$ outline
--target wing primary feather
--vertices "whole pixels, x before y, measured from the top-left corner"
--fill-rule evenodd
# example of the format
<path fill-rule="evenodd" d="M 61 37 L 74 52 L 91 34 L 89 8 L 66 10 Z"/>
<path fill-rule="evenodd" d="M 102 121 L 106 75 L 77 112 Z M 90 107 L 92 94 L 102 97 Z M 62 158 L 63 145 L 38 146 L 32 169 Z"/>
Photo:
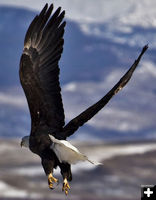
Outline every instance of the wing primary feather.
<path fill-rule="evenodd" d="M 38 32 L 39 33 L 36 39 L 36 45 L 37 47 L 41 39 L 42 35 L 42 31 L 50 16 L 53 10 L 53 4 L 51 4 L 49 8 L 46 13 L 45 13 L 41 22 L 38 27 L 37 33 Z"/>
<path fill-rule="evenodd" d="M 66 22 L 63 22 L 60 26 L 56 27 L 52 26 L 50 29 L 47 29 L 47 25 L 45 28 L 43 32 L 43 38 L 41 42 L 39 43 L 38 48 L 39 48 L 42 54 L 43 49 L 45 52 L 46 46 L 47 48 L 49 44 L 50 45 L 52 42 L 56 42 L 58 38 L 61 38 L 59 37 L 63 36 L 64 30 L 64 28 L 66 24 Z M 60 33 L 61 31 L 61 35 Z M 43 47 L 44 45 L 44 49 Z"/>
<path fill-rule="evenodd" d="M 64 44 L 63 37 L 62 39 L 64 32 L 64 26 L 62 26 L 61 29 L 59 29 L 56 33 L 54 37 L 53 35 L 54 41 L 53 40 L 51 41 L 47 41 L 47 45 L 45 44 L 46 47 L 44 47 L 46 48 L 40 51 L 41 59 L 40 58 L 41 63 L 44 63 L 47 59 L 52 53 L 53 51 L 58 50 L 55 48 L 58 48 L 62 45 Z M 49 51 L 48 49 L 49 47 Z M 64 24 L 65 26 L 65 23 Z"/>
<path fill-rule="evenodd" d="M 29 43 L 31 44 L 31 41 L 30 41 L 32 32 L 34 28 L 34 26 L 36 23 L 38 19 L 38 15 L 36 15 L 33 20 L 28 29 L 24 40 L 24 46 L 27 47 Z"/>
<path fill-rule="evenodd" d="M 38 17 L 38 19 L 35 25 L 34 26 L 33 31 L 32 29 L 33 34 L 32 41 L 31 40 L 32 47 L 35 47 L 37 42 L 38 37 L 39 38 L 41 31 L 44 26 L 46 22 L 45 18 L 46 19 L 48 20 L 47 16 L 46 18 L 45 15 L 46 17 L 46 13 L 48 6 L 48 4 L 46 4 L 44 8 L 42 10 Z"/>
<path fill-rule="evenodd" d="M 47 2 L 41 11 L 39 15 L 39 16 L 43 16 L 47 10 L 48 8 L 48 4 Z"/>
<path fill-rule="evenodd" d="M 48 31 L 46 30 L 48 29 L 52 26 L 54 21 L 55 21 L 59 14 L 61 10 L 61 7 L 58 7 L 58 8 L 53 15 L 47 24 L 43 34 Z"/>
<path fill-rule="evenodd" d="M 50 5 L 49 10 L 48 8 L 48 4 L 46 4 L 39 15 L 36 16 L 30 25 L 27 32 L 25 38 L 25 43 L 24 41 L 25 46 L 29 41 L 31 38 L 32 40 L 32 41 L 31 45 L 33 46 L 37 43 L 36 40 L 38 41 L 40 34 L 41 31 L 45 25 L 45 24 L 49 18 L 52 12 L 53 8 L 53 4 Z"/>
<path fill-rule="evenodd" d="M 37 15 L 32 22 L 29 27 L 26 34 L 24 44 L 25 44 L 25 46 L 28 41 L 28 39 L 31 39 L 32 33 L 33 33 L 35 28 L 36 28 L 36 24 L 38 24 L 39 18 L 41 18 L 44 14 L 46 11 L 48 7 L 48 4 L 46 4 L 40 13 L 39 17 L 38 15 Z"/>
<path fill-rule="evenodd" d="M 135 61 L 131 67 L 119 81 L 105 96 L 96 103 L 87 109 L 75 118 L 70 121 L 63 129 L 62 137 L 68 137 L 74 133 L 77 129 L 89 120 L 103 108 L 115 94 L 119 92 L 127 83 L 130 79 L 134 71 L 138 65 L 141 58 L 143 54 L 144 54 L 148 47 L 148 45 L 147 45 L 143 47 L 142 51 L 139 56 Z"/>
<path fill-rule="evenodd" d="M 52 3 L 44 16 L 43 22 L 41 26 L 41 28 L 42 30 L 45 24 L 46 22 L 47 24 L 47 21 L 49 18 L 52 12 L 54 7 Z"/>
<path fill-rule="evenodd" d="M 50 28 L 50 30 L 54 30 L 58 28 L 63 19 L 65 15 L 65 11 L 62 11 L 60 15 L 56 18 L 55 22 L 53 22 L 53 24 Z"/>

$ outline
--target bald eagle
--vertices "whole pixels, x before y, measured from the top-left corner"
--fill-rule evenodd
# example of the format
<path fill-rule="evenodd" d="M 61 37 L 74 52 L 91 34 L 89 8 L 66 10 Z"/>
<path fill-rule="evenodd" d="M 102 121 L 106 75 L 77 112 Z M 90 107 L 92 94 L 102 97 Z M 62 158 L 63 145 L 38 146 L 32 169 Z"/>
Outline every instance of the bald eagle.
<path fill-rule="evenodd" d="M 64 41 L 63 36 L 66 23 L 64 20 L 65 11 L 61 11 L 61 7 L 59 7 L 52 16 L 53 4 L 48 7 L 47 3 L 40 13 L 34 18 L 27 31 L 24 42 L 24 47 L 20 62 L 20 68 L 19 73 L 20 77 L 20 81 L 26 96 L 31 116 L 31 129 L 30 136 L 26 136 L 22 138 L 21 145 L 29 148 L 34 153 L 40 156 L 42 165 L 46 175 L 48 178 L 49 189 L 54 189 L 54 183 L 59 182 L 53 175 L 53 169 L 59 166 L 63 179 L 63 185 L 62 189 L 67 195 L 70 188 L 68 181 L 72 181 L 71 165 L 80 161 L 88 161 L 96 165 L 101 164 L 94 161 L 89 160 L 87 156 L 83 154 L 65 139 L 70 136 L 81 126 L 89 120 L 103 108 L 115 94 L 125 86 L 130 79 L 142 56 L 149 46 L 145 45 L 137 59 L 131 67 L 113 88 L 102 98 L 100 100 L 73 119 L 65 126 L 65 118 L 61 94 L 61 90 L 59 80 L 59 60 L 62 54 Z"/>

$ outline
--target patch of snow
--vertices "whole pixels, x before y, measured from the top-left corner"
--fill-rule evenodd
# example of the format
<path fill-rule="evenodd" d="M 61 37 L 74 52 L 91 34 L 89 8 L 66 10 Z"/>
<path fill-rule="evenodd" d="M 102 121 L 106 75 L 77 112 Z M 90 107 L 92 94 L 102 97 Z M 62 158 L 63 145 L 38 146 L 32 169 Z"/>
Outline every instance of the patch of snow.
<path fill-rule="evenodd" d="M 60 5 L 66 12 L 66 17 L 70 20 L 74 21 L 79 24 L 81 29 L 85 34 L 98 36 L 99 37 L 104 37 L 112 40 L 115 42 L 122 44 L 127 44 L 131 46 L 142 46 L 150 42 L 150 47 L 156 48 L 156 43 L 155 34 L 147 30 L 156 28 L 156 14 L 155 10 L 156 4 L 155 0 L 126 0 L 128 1 L 120 0 L 117 1 L 113 0 L 108 1 L 104 0 L 98 0 L 98 3 L 94 0 L 84 0 L 86 1 L 78 0 L 68 0 L 64 1 L 60 0 L 53 0 L 54 5 L 55 9 Z M 41 0 L 29 0 L 25 1 L 15 0 L 16 1 L 8 0 L 1 0 L 0 5 L 14 6 L 18 7 L 22 7 L 37 11 L 41 10 L 46 3 Z M 133 31 L 137 27 L 141 28 L 145 31 Z M 45 1 L 50 4 L 53 3 L 49 0 Z"/>
<path fill-rule="evenodd" d="M 123 0 L 118 0 L 118 2 L 114 0 L 107 1 L 105 0 L 98 0 L 98 3 L 93 0 L 84 0 L 86 1 L 78 0 L 68 0 L 64 1 L 60 0 L 53 0 L 55 7 L 61 6 L 62 8 L 66 10 L 66 16 L 71 19 L 77 21 L 84 21 L 84 20 L 89 23 L 110 21 L 118 16 L 117 19 L 119 23 L 133 25 L 140 25 L 140 24 L 145 27 L 153 26 L 156 27 L 156 11 L 155 13 L 156 2 L 153 0 L 137 0 L 139 1 L 131 0 L 127 0 L 126 2 Z M 14 1 L 10 0 L 1 0 L 0 5 L 5 5 L 9 6 L 11 5 L 20 7 L 24 7 L 36 10 L 41 10 L 41 9 L 45 4 L 46 3 L 41 0 L 32 0 L 34 1 L 29 0 L 25 1 L 15 0 Z M 45 1 L 50 4 L 53 3 L 49 0 Z"/>
<path fill-rule="evenodd" d="M 16 188 L 9 185 L 4 182 L 0 181 L 0 197 L 11 198 L 27 198 L 25 197 L 35 198 L 40 197 L 40 195 L 32 193 L 32 194 L 27 192 L 26 190 L 19 190 L 19 187 L 17 190 Z"/>
<path fill-rule="evenodd" d="M 34 166 L 36 167 L 30 166 L 31 167 L 26 166 L 28 167 L 21 167 L 17 169 L 12 170 L 12 172 L 16 174 L 30 176 L 39 175 L 43 173 L 44 172 L 42 166 Z"/>

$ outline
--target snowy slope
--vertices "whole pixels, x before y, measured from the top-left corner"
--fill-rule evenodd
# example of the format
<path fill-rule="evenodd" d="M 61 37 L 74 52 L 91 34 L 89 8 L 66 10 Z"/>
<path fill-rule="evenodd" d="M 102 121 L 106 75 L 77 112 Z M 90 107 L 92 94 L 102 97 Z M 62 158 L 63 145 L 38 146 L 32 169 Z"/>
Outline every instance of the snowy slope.
<path fill-rule="evenodd" d="M 138 28 L 139 26 L 141 33 L 143 29 L 150 29 L 150 31 L 154 30 L 156 27 L 156 9 L 155 11 L 156 3 L 154 0 L 126 0 L 128 1 L 120 0 L 117 1 L 113 0 L 108 1 L 106 0 L 100 0 L 96 1 L 92 0 L 68 0 L 64 1 L 58 0 L 53 1 L 55 7 L 62 6 L 66 11 L 66 17 L 71 20 L 80 24 L 82 29 L 85 33 L 92 34 L 99 36 L 105 36 L 113 38 L 119 42 L 123 43 L 126 42 L 126 34 L 124 37 L 119 34 L 123 33 L 127 33 L 129 35 L 133 34 L 133 29 Z M 27 8 L 35 10 L 40 10 L 44 6 L 46 2 L 50 4 L 52 0 L 45 0 L 47 1 L 39 0 L 35 0 L 31 1 L 29 0 L 25 1 L 15 0 L 16 1 L 8 0 L 1 0 L 0 5 L 5 5 L 10 6 L 10 5 Z M 144 37 L 140 38 L 139 34 L 134 35 L 132 40 L 128 42 L 132 45 L 140 44 L 141 39 L 146 41 L 142 41 L 142 43 L 147 41 L 149 39 L 153 39 L 150 32 Z M 105 24 L 107 27 L 107 32 L 103 32 L 103 28 L 99 28 L 99 24 Z M 154 45 L 152 42 L 152 46 Z"/>
<path fill-rule="evenodd" d="M 0 0 L 0 5 L 14 6 L 27 8 L 40 11 L 42 7 L 47 3 L 51 4 L 53 2 L 55 6 L 56 7 L 60 6 L 64 9 L 66 10 L 66 17 L 77 22 L 85 22 L 83 21 L 90 23 L 97 22 L 95 23 L 104 22 L 109 22 L 113 20 L 111 19 L 116 19 L 116 21 L 120 22 L 120 25 L 123 24 L 126 26 L 131 26 L 129 25 L 138 26 L 142 25 L 141 26 L 150 28 L 156 26 L 156 13 L 155 8 L 156 4 L 155 0 L 126 0 L 128 1 L 122 0 L 108 0 L 110 1 L 104 0 L 96 0 L 98 1 L 90 0 L 68 0 L 64 1 L 60 0 L 52 0 L 54 1 L 48 0 L 32 0 L 34 1 L 28 0 L 24 1 L 18 0 Z M 115 24 L 115 27 L 117 27 L 117 24 Z"/>

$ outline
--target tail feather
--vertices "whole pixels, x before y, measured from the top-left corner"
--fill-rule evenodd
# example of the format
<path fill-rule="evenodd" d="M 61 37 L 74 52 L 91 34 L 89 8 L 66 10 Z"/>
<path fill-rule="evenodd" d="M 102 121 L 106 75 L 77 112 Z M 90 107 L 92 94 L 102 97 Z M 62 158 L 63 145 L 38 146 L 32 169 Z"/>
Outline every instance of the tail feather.
<path fill-rule="evenodd" d="M 98 162 L 87 159 L 87 161 L 94 165 L 98 166 L 99 165 L 103 165 L 103 164 Z"/>
<path fill-rule="evenodd" d="M 87 161 L 96 166 L 100 165 L 104 165 L 103 164 L 95 161 L 89 160 L 87 156 L 79 152 L 79 150 L 74 146 L 67 141 L 63 140 L 59 140 L 54 137 L 55 136 L 50 135 L 49 136 L 53 143 L 55 143 L 55 146 L 52 145 L 51 147 L 54 151 L 60 161 L 60 162 L 65 161 L 70 164 L 75 164 L 80 161 Z"/>
<path fill-rule="evenodd" d="M 96 166 L 100 165 L 104 165 L 103 164 L 96 161 L 95 161 L 88 159 L 89 158 L 85 155 L 80 153 L 80 154 L 82 158 L 82 160 L 87 161 Z"/>

